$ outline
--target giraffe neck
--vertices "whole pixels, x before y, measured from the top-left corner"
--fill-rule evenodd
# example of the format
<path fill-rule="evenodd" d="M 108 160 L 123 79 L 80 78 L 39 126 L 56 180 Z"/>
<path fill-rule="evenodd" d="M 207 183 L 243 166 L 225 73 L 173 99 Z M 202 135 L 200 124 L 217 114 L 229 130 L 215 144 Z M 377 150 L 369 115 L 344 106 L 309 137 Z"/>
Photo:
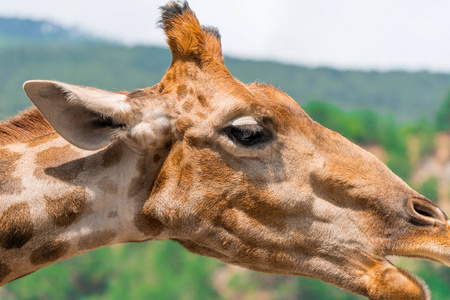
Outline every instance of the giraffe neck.
<path fill-rule="evenodd" d="M 145 159 L 131 150 L 121 142 L 114 143 L 105 149 L 96 152 L 80 150 L 71 145 L 56 134 L 51 134 L 23 143 L 11 144 L 0 148 L 0 283 L 1 285 L 54 263 L 96 248 L 122 242 L 147 240 L 152 238 L 139 230 L 139 221 L 138 216 L 148 195 L 162 163 L 162 154 L 157 152 Z"/>

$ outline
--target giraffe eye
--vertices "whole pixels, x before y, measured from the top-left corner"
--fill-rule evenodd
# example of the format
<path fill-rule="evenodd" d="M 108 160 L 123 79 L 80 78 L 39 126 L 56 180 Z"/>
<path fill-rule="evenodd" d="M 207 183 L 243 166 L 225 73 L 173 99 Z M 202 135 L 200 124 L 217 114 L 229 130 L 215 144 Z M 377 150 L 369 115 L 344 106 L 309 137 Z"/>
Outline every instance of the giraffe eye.
<path fill-rule="evenodd" d="M 235 121 L 224 129 L 225 134 L 233 141 L 243 146 L 247 146 L 248 147 L 257 145 L 262 144 L 270 140 L 272 136 L 270 132 L 259 124 L 256 120 L 252 119 L 250 123 L 249 120 L 239 120 Z"/>

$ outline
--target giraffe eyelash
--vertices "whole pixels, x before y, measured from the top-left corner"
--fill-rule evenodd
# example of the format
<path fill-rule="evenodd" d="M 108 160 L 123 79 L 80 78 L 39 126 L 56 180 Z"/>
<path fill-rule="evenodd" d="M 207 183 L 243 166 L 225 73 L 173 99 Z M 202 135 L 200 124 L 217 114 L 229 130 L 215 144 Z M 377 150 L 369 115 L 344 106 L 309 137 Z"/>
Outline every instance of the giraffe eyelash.
<path fill-rule="evenodd" d="M 272 134 L 266 129 L 262 126 L 258 124 L 246 124 L 244 125 L 230 125 L 225 128 L 224 132 L 228 137 L 230 139 L 235 143 L 241 146 L 247 147 L 251 147 L 260 145 L 264 144 L 272 139 Z"/>

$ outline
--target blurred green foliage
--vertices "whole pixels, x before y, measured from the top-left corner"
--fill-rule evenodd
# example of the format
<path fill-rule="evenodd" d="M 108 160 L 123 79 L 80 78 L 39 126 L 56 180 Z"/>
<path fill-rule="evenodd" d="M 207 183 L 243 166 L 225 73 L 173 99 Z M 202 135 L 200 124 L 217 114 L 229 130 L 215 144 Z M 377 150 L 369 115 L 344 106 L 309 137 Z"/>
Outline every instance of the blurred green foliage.
<path fill-rule="evenodd" d="M 0 295 L 8 296 L 9 299 L 114 299 L 147 299 L 151 297 L 157 299 L 214 299 L 218 296 L 212 285 L 212 280 L 211 276 L 220 264 L 218 261 L 190 254 L 180 246 L 172 242 L 153 242 L 141 244 L 117 245 L 97 250 L 43 269 L 8 285 L 0 291 Z"/>
<path fill-rule="evenodd" d="M 436 123 L 438 131 L 439 130 L 450 130 L 450 90 L 449 92 L 441 104 L 437 113 Z"/>
<path fill-rule="evenodd" d="M 380 73 L 376 72 L 340 71 L 323 68 L 309 68 L 298 66 L 291 66 L 278 63 L 240 60 L 226 57 L 226 64 L 233 75 L 244 82 L 258 81 L 271 84 L 281 89 L 302 105 L 312 100 L 319 99 L 324 102 L 337 105 L 345 110 L 364 109 L 395 116 L 395 122 L 418 119 L 422 116 L 432 121 L 446 92 L 450 89 L 450 75 L 445 74 L 394 72 Z M 0 111 L 4 117 L 30 106 L 30 102 L 23 93 L 22 85 L 25 80 L 40 79 L 56 80 L 75 84 L 92 86 L 114 91 L 129 90 L 151 86 L 159 82 L 171 61 L 170 52 L 164 48 L 139 46 L 133 47 L 89 41 L 76 43 L 72 42 L 58 43 L 20 44 L 20 46 L 0 47 Z"/>
<path fill-rule="evenodd" d="M 438 197 L 438 180 L 435 176 L 431 176 L 423 182 L 420 186 L 416 188 L 417 191 L 428 198 L 434 202 L 436 202 Z"/>

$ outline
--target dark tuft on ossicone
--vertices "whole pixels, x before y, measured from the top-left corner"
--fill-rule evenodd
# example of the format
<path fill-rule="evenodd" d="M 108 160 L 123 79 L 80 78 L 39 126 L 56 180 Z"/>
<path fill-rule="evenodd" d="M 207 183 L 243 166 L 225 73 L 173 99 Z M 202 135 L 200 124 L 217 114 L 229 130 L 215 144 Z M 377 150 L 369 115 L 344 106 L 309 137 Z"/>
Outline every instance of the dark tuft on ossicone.
<path fill-rule="evenodd" d="M 218 28 L 211 26 L 202 26 L 202 28 L 206 35 L 207 34 L 211 34 L 215 36 L 219 41 L 221 40 L 221 36 L 219 31 Z"/>
<path fill-rule="evenodd" d="M 165 5 L 160 7 L 162 14 L 161 18 L 158 22 L 158 24 L 163 30 L 168 22 L 172 19 L 182 14 L 186 11 L 191 10 L 187 1 L 171 1 Z"/>

